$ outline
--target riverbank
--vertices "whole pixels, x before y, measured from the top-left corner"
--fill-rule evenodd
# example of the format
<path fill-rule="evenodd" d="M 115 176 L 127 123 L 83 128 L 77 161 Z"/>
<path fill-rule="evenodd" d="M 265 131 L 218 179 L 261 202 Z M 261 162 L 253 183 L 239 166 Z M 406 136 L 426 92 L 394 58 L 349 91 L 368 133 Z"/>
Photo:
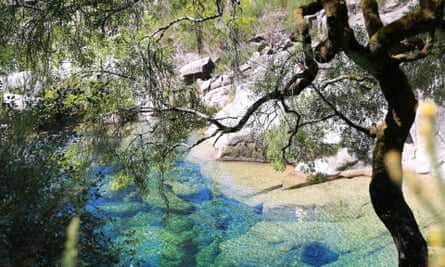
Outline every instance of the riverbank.
<path fill-rule="evenodd" d="M 323 210 L 335 221 L 348 221 L 346 230 L 361 238 L 371 238 L 385 232 L 384 226 L 374 213 L 369 197 L 368 186 L 371 179 L 369 175 L 347 178 L 340 178 L 318 184 L 292 189 L 284 189 L 283 184 L 290 180 L 293 185 L 306 183 L 306 176 L 297 172 L 291 167 L 282 172 L 275 171 L 269 164 L 252 162 L 227 162 L 217 160 L 217 152 L 208 141 L 193 149 L 188 156 L 188 160 L 201 165 L 201 172 L 212 179 L 219 186 L 221 191 L 232 198 L 253 207 L 259 207 L 265 212 L 282 207 L 291 207 L 295 209 L 295 217 L 302 216 L 312 210 L 317 209 Z M 438 222 L 438 214 L 445 214 L 445 196 L 440 190 L 438 183 L 444 184 L 442 180 L 438 180 L 430 175 L 418 175 L 411 171 L 406 169 L 403 189 L 407 200 L 425 236 L 429 236 Z M 432 249 L 432 256 L 437 255 L 437 250 Z M 429 208 L 434 207 L 434 212 Z"/>
<path fill-rule="evenodd" d="M 274 170 L 270 165 L 266 163 L 235 161 L 220 161 L 217 157 L 217 152 L 212 146 L 211 142 L 207 141 L 192 149 L 188 155 L 188 160 L 201 166 L 201 171 L 217 182 L 225 190 L 233 191 L 234 197 L 244 202 L 248 199 L 267 202 L 267 206 L 272 207 L 282 205 L 325 205 L 334 201 L 348 200 L 352 201 L 363 196 L 369 200 L 368 186 L 371 178 L 364 171 L 359 171 L 357 176 L 338 177 L 319 184 L 307 184 L 307 175 L 295 171 L 293 167 L 289 166 L 282 172 Z M 429 174 L 423 175 L 416 174 L 406 169 L 404 189 L 407 200 L 417 206 L 426 199 L 435 205 L 440 203 L 440 194 L 436 179 Z"/>

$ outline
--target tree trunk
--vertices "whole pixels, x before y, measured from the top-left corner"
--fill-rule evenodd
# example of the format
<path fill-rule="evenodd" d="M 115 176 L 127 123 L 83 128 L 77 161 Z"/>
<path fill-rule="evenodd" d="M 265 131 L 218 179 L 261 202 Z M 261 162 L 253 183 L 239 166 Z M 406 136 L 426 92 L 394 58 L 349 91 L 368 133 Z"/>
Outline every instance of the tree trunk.
<path fill-rule="evenodd" d="M 403 196 L 402 189 L 402 184 L 401 157 L 405 140 L 414 121 L 417 106 L 417 102 L 405 75 L 396 63 L 385 62 L 380 69 L 377 76 L 382 90 L 388 103 L 388 111 L 384 122 L 378 131 L 376 144 L 373 154 L 372 171 L 372 180 L 370 184 L 370 193 L 373 206 L 375 211 L 392 235 L 398 251 L 399 266 L 427 266 L 427 245 L 421 233 L 411 210 L 408 206 Z M 399 177 L 391 177 L 395 174 L 385 165 L 387 158 L 388 152 L 396 156 L 396 167 L 395 175 Z"/>

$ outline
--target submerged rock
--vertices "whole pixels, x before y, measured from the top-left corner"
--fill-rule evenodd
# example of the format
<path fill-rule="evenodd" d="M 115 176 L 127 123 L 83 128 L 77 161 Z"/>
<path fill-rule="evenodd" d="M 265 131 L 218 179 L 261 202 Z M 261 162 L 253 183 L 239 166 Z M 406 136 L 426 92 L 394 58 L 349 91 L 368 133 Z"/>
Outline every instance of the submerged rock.
<path fill-rule="evenodd" d="M 333 251 L 332 251 L 324 245 L 320 243 L 316 242 L 308 244 L 304 248 L 301 257 L 301 261 L 309 265 L 318 267 L 321 266 L 334 262 L 338 260 L 339 254 Z"/>

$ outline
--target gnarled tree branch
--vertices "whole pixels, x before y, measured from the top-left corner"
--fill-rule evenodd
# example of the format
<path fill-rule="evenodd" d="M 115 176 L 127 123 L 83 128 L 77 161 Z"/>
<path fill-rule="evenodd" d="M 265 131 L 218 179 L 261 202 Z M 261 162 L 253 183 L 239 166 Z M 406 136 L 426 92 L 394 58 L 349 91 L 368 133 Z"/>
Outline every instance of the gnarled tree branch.
<path fill-rule="evenodd" d="M 434 41 L 434 32 L 429 32 L 426 39 L 425 43 L 423 47 L 420 51 L 413 53 L 401 53 L 394 55 L 391 56 L 392 58 L 401 62 L 413 61 L 419 59 L 423 58 L 429 55 L 433 47 Z"/>
<path fill-rule="evenodd" d="M 438 26 L 440 20 L 436 17 L 435 13 L 427 9 L 423 9 L 421 8 L 415 12 L 407 15 L 383 27 L 370 37 L 369 46 L 371 53 L 375 55 L 384 54 L 394 46 L 401 42 L 403 40 L 409 37 L 422 33 L 432 33 Z"/>

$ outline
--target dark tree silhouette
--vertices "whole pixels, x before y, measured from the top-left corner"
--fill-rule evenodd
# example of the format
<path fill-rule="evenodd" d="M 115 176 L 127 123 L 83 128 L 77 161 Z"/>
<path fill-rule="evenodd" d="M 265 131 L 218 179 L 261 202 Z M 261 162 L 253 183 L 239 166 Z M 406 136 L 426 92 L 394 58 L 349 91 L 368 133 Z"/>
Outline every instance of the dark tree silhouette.
<path fill-rule="evenodd" d="M 331 61 L 336 54 L 342 51 L 353 61 L 376 79 L 388 105 L 385 119 L 379 126 L 369 129 L 359 129 L 370 136 L 377 137 L 372 162 L 372 179 L 370 185 L 370 195 L 375 212 L 390 232 L 398 250 L 399 266 L 427 266 L 427 245 L 421 233 L 411 210 L 406 203 L 401 188 L 401 183 L 391 177 L 385 162 L 385 156 L 390 152 L 398 154 L 398 168 L 401 168 L 401 155 L 405 141 L 408 135 L 416 114 L 417 102 L 412 89 L 405 74 L 400 67 L 401 63 L 426 57 L 432 49 L 435 30 L 443 28 L 443 1 L 434 0 L 428 1 L 421 0 L 417 10 L 386 25 L 382 23 L 379 14 L 377 0 L 362 0 L 360 4 L 365 21 L 365 25 L 369 40 L 366 46 L 361 45 L 354 36 L 353 31 L 348 24 L 348 13 L 345 1 L 334 0 L 316 1 L 300 7 L 295 12 L 298 33 L 303 37 L 305 45 L 306 65 L 309 66 L 307 78 L 309 80 L 316 76 L 317 69 L 315 60 L 322 63 Z M 304 16 L 315 14 L 323 9 L 326 11 L 328 35 L 312 52 L 310 45 L 310 38 Z M 419 34 L 426 34 L 426 39 L 422 44 L 409 42 L 408 38 L 413 37 Z M 308 83 L 300 83 L 297 87 L 304 88 Z"/>

